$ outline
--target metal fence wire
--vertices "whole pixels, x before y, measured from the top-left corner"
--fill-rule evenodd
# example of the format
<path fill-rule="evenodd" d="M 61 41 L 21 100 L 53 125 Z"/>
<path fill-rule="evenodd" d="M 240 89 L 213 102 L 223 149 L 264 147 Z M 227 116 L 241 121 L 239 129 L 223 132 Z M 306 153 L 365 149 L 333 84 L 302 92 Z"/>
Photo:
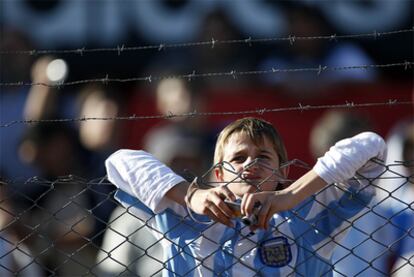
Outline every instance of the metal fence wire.
<path fill-rule="evenodd" d="M 215 272 L 211 262 L 217 251 L 226 251 L 216 238 L 206 237 L 202 231 L 199 236 L 187 241 L 183 245 L 158 229 L 155 215 L 143 219 L 134 210 L 134 202 L 130 208 L 121 207 L 114 198 L 117 189 L 104 177 L 92 180 L 86 180 L 73 176 L 59 177 L 52 181 L 36 177 L 28 180 L 1 180 L 0 223 L 0 276 L 7 276 L 74 276 L 161 276 L 164 270 L 172 276 L 191 275 L 200 267 L 206 268 L 214 276 L 225 275 L 225 272 Z M 355 267 L 354 275 L 367 276 L 397 275 L 413 268 L 414 232 L 413 195 L 408 192 L 414 189 L 413 162 L 397 162 L 393 164 L 385 164 L 377 160 L 370 160 L 383 166 L 383 173 L 375 178 L 367 178 L 357 175 L 354 181 L 364 180 L 368 185 L 355 192 L 346 191 L 342 184 L 332 184 L 312 197 L 320 205 L 325 205 L 326 216 L 336 216 L 346 224 L 328 236 L 328 241 L 312 249 L 305 249 L 307 256 L 303 263 L 312 262 L 316 259 L 323 260 L 321 253 L 328 247 L 335 246 L 332 262 L 324 261 L 330 265 L 328 275 L 346 276 L 344 269 L 351 264 Z M 264 268 L 252 268 L 244 261 L 254 248 L 265 253 L 276 266 L 291 258 L 292 253 L 282 244 L 266 249 L 252 239 L 249 227 L 238 224 L 234 229 L 235 234 L 250 242 L 242 253 L 224 252 L 231 260 L 230 266 L 224 269 L 230 271 L 234 267 L 245 266 L 247 275 L 265 276 Z M 173 268 L 167 268 L 168 261 L 163 254 L 163 246 L 173 244 L 178 251 L 177 256 L 181 253 L 191 253 L 185 247 L 201 238 L 209 240 L 212 250 L 202 258 L 196 258 L 194 268 L 184 274 L 175 272 Z M 350 221 L 340 217 L 335 208 L 318 201 L 318 194 L 333 187 L 346 193 L 347 199 L 357 206 L 363 205 L 361 212 Z M 306 220 L 300 217 L 300 212 L 306 205 L 296 207 L 291 217 L 287 217 L 276 225 L 270 225 L 270 233 L 279 232 L 289 247 L 304 247 L 296 242 L 311 232 L 324 232 L 322 217 L 302 230 L 303 237 L 284 233 L 284 226 L 293 220 Z M 369 187 L 376 189 L 376 198 L 367 204 L 358 196 Z M 194 215 L 188 215 L 181 220 L 190 223 L 185 227 L 189 229 L 200 223 Z M 297 268 L 302 264 L 297 264 L 293 267 L 286 263 L 287 275 L 303 276 Z M 211 169 L 199 178 L 201 184 L 208 186 L 215 186 L 220 184 L 208 181 Z M 278 175 L 279 170 L 271 169 L 272 173 L 268 181 Z M 302 162 L 295 160 L 289 164 L 304 167 Z M 220 223 L 204 224 L 206 230 Z M 222 165 L 225 170 L 233 170 L 226 165 Z M 235 183 L 240 174 L 235 173 Z M 339 239 L 348 232 L 346 239 Z M 283 179 L 288 183 L 295 180 Z M 313 276 L 311 271 L 306 276 Z M 260 191 L 260 183 L 256 186 Z"/>

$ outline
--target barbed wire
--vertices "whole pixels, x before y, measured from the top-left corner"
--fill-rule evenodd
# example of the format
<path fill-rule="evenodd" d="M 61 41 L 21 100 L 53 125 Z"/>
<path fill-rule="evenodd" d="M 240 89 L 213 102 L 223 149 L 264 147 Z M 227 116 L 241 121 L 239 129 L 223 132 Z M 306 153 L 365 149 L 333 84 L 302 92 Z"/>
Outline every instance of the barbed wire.
<path fill-rule="evenodd" d="M 87 121 L 97 121 L 120 120 L 125 120 L 129 121 L 140 120 L 163 119 L 184 118 L 218 116 L 247 115 L 252 115 L 256 114 L 260 116 L 266 113 L 284 112 L 293 111 L 298 111 L 302 112 L 310 110 L 337 108 L 345 108 L 349 109 L 354 108 L 361 108 L 372 107 L 389 106 L 414 105 L 414 101 L 400 101 L 396 99 L 390 99 L 384 102 L 359 103 L 349 102 L 348 101 L 344 104 L 324 105 L 304 105 L 300 103 L 296 106 L 277 108 L 259 108 L 251 110 L 237 111 L 209 112 L 199 112 L 195 110 L 188 113 L 177 114 L 169 113 L 166 115 L 135 115 L 127 116 L 105 117 L 91 117 L 69 118 L 46 119 L 32 120 L 16 120 L 6 123 L 0 124 L 0 128 L 6 128 L 16 124 L 26 124 L 49 123 L 69 123 Z"/>
<path fill-rule="evenodd" d="M 189 74 L 183 74 L 163 76 L 153 76 L 151 75 L 143 77 L 119 78 L 110 78 L 108 73 L 102 78 L 98 78 L 78 80 L 66 82 L 47 83 L 39 82 L 26 82 L 22 81 L 12 82 L 0 82 L 0 87 L 29 86 L 42 86 L 59 89 L 68 86 L 79 85 L 91 83 L 101 83 L 105 85 L 109 83 L 145 82 L 152 83 L 150 82 L 173 78 L 182 79 L 190 81 L 194 79 L 224 77 L 229 77 L 236 79 L 239 77 L 283 73 L 315 72 L 318 77 L 325 71 L 333 71 L 356 70 L 364 69 L 365 70 L 379 68 L 404 67 L 405 70 L 409 70 L 414 63 L 413 61 L 406 61 L 402 62 L 383 64 L 358 65 L 348 66 L 339 66 L 333 67 L 320 65 L 316 67 L 282 69 L 273 67 L 269 69 L 265 70 L 238 71 L 234 70 L 227 72 L 218 72 L 198 73 L 194 70 Z"/>
<path fill-rule="evenodd" d="M 31 56 L 47 54 L 76 54 L 82 56 L 88 53 L 111 52 L 117 53 L 118 56 L 125 52 L 131 51 L 154 50 L 161 51 L 170 48 L 186 48 L 193 47 L 210 46 L 212 50 L 219 45 L 229 45 L 244 44 L 250 46 L 256 43 L 287 42 L 292 46 L 296 41 L 307 40 L 325 40 L 335 42 L 342 39 L 367 38 L 376 39 L 399 34 L 408 33 L 414 33 L 414 26 L 410 29 L 403 29 L 385 32 L 377 32 L 375 29 L 373 32 L 369 33 L 342 35 L 333 34 L 329 35 L 307 36 L 300 36 L 290 35 L 286 37 L 253 38 L 250 36 L 244 39 L 224 40 L 217 40 L 213 38 L 208 41 L 202 41 L 182 43 L 162 43 L 154 45 L 135 46 L 127 47 L 123 44 L 116 47 L 102 48 L 85 48 L 85 47 L 73 49 L 57 50 L 50 50 L 44 49 L 40 50 L 36 49 L 28 50 L 4 50 L 0 51 L 0 55 L 31 55 Z"/>

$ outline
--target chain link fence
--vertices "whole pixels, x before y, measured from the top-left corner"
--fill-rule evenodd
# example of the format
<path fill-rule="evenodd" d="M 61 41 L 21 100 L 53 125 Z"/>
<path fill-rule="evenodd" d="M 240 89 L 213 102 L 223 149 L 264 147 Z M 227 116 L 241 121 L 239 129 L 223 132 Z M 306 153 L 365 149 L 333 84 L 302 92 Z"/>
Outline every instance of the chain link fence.
<path fill-rule="evenodd" d="M 168 261 L 163 254 L 163 246 L 172 244 L 183 253 L 189 253 L 185 247 L 154 227 L 156 217 L 141 218 L 133 210 L 134 205 L 130 208 L 121 207 L 114 198 L 117 189 L 104 177 L 92 180 L 85 180 L 72 175 L 51 181 L 39 178 L 33 178 L 24 181 L 14 180 L 1 180 L 0 220 L 0 276 L 69 276 L 161 276 L 164 271 L 174 276 L 184 275 L 167 268 Z M 316 259 L 323 260 L 320 253 L 327 247 L 335 246 L 330 270 L 337 276 L 346 276 L 353 265 L 353 275 L 366 276 L 387 276 L 391 274 L 402 276 L 413 269 L 414 239 L 413 189 L 414 176 L 410 174 L 414 165 L 411 161 L 386 165 L 382 163 L 383 172 L 379 177 L 367 179 L 357 175 L 355 182 L 362 179 L 368 182 L 368 186 L 375 187 L 377 197 L 368 204 L 358 196 L 366 187 L 356 192 L 349 193 L 348 201 L 354 201 L 354 205 L 364 205 L 359 214 L 330 236 L 329 239 L 311 252 L 306 248 L 307 256 L 301 263 L 312 262 Z M 246 268 L 245 274 L 259 276 L 267 275 L 260 269 L 250 268 L 245 261 L 253 248 L 271 258 L 275 266 L 295 257 L 285 246 L 276 240 L 272 246 L 267 248 L 250 239 L 251 233 L 247 226 L 238 225 L 233 229 L 237 235 L 248 241 L 249 247 L 236 255 L 226 251 L 232 262 L 226 270 L 241 266 Z M 307 232 L 318 232 L 324 219 L 316 222 L 303 232 L 303 238 L 284 232 L 284 226 L 292 220 L 305 220 L 298 209 L 291 218 L 286 217 L 276 225 L 271 225 L 271 232 L 279 232 L 289 246 L 296 244 L 296 240 L 305 238 Z M 205 258 L 197 260 L 194 267 L 188 274 L 193 274 L 196 267 L 203 266 L 210 270 L 211 275 L 223 275 L 225 272 L 214 272 L 214 267 L 209 266 L 217 251 L 223 251 L 224 245 L 218 245 L 216 238 L 208 237 L 202 232 L 199 236 L 183 244 L 187 246 L 202 237 L 210 242 L 213 250 Z M 291 267 L 287 264 L 287 275 L 302 276 L 298 268 L 301 264 Z M 189 223 L 187 228 L 191 229 L 199 223 L 193 221 L 193 217 L 188 215 L 181 220 Z M 324 207 L 328 216 L 335 215 L 336 209 L 328 205 Z M 208 182 L 209 171 L 201 177 L 206 185 L 218 185 Z M 343 186 L 333 184 L 322 191 L 334 188 L 344 191 Z M 214 227 L 220 223 L 204 224 L 203 231 Z M 240 175 L 236 174 L 233 181 L 237 182 Z M 340 239 L 349 230 L 344 240 Z M 295 165 L 302 165 L 296 161 Z"/>

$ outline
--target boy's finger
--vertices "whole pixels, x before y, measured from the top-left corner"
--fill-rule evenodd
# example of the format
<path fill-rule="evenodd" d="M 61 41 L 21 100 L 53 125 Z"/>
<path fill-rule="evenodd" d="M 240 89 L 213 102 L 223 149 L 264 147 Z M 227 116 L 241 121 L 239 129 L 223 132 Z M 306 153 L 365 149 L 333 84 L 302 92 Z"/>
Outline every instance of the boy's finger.
<path fill-rule="evenodd" d="M 232 226 L 232 224 L 231 219 L 230 221 L 231 215 L 230 217 L 226 215 L 212 202 L 209 202 L 212 204 L 208 207 L 210 211 L 213 214 L 217 221 L 223 224 L 228 226 Z M 227 208 L 228 210 L 228 207 Z"/>
<path fill-rule="evenodd" d="M 273 215 L 270 210 L 270 208 L 266 217 L 265 226 L 266 231 L 269 227 L 269 223 L 271 219 L 273 216 Z"/>
<path fill-rule="evenodd" d="M 234 193 L 229 189 L 227 185 L 223 185 L 225 186 L 222 186 L 220 191 L 225 197 L 226 198 L 232 201 L 236 201 L 236 197 Z"/>
<path fill-rule="evenodd" d="M 266 229 L 266 228 L 267 215 L 269 214 L 270 204 L 267 202 L 263 204 L 262 205 L 259 211 L 258 212 L 257 217 L 258 215 L 258 226 L 260 226 L 262 228 Z"/>
<path fill-rule="evenodd" d="M 243 196 L 241 204 L 241 210 L 242 214 L 247 215 L 245 216 L 249 216 L 251 215 L 254 204 L 253 201 L 253 195 L 248 193 L 247 193 Z"/>
<path fill-rule="evenodd" d="M 220 199 L 216 199 L 212 201 L 218 209 L 222 213 L 227 217 L 230 218 L 235 217 L 235 215 L 233 211 L 229 208 L 227 204 L 225 204 L 225 202 Z"/>

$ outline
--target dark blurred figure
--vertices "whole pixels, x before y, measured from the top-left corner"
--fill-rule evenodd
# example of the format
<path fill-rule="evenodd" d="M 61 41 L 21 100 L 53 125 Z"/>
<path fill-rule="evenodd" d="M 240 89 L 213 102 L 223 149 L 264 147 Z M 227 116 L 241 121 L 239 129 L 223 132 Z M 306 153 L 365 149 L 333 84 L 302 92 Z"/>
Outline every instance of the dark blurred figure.
<path fill-rule="evenodd" d="M 36 258 L 26 244 L 26 240 L 19 236 L 18 231 L 20 222 L 14 218 L 18 215 L 13 209 L 9 202 L 10 201 L 9 190 L 13 184 L 8 182 L 0 177 L 0 275 L 5 277 L 10 276 L 23 276 L 32 277 L 43 276 L 42 270 L 34 258 Z M 0 176 L 5 176 L 2 173 Z"/>
<path fill-rule="evenodd" d="M 21 124 L 15 124 L 8 127 L 0 128 L 0 170 L 11 179 L 26 179 L 37 174 L 35 169 L 23 163 L 19 158 L 18 152 L 19 142 L 25 130 L 27 125 Z M 0 121 L 2 125 L 17 120 L 24 120 L 23 114 L 25 102 L 29 91 L 29 87 L 25 86 L 0 87 Z M 32 62 L 32 56 L 28 55 L 17 55 L 12 54 L 8 55 L 1 55 L 0 70 L 0 82 L 10 82 L 27 81 L 30 77 L 29 73 Z M 2 27 L 1 32 L 0 49 L 3 51 L 16 51 L 31 50 L 33 46 L 27 37 L 22 33 L 17 30 L 9 29 L 6 27 Z"/>
<path fill-rule="evenodd" d="M 51 123 L 44 123 L 30 127 L 20 145 L 20 154 L 26 162 L 38 168 L 40 176 L 27 181 L 24 186 L 14 193 L 13 200 L 18 211 L 22 215 L 19 221 L 23 222 L 22 236 L 28 237 L 34 253 L 45 266 L 47 274 L 70 275 L 76 275 L 86 272 L 89 264 L 93 261 L 96 249 L 90 246 L 88 238 L 92 235 L 95 225 L 95 217 L 90 211 L 93 207 L 92 193 L 87 186 L 85 180 L 74 176 L 83 176 L 87 168 L 87 156 L 77 140 L 76 132 L 66 125 Z"/>
<path fill-rule="evenodd" d="M 330 41 L 319 39 L 300 40 L 293 37 L 320 36 L 332 35 L 334 31 L 329 29 L 329 24 L 322 15 L 317 10 L 307 7 L 294 5 L 287 8 L 288 20 L 289 28 L 288 35 L 292 36 L 292 40 L 284 44 L 280 43 L 274 45 L 273 53 L 267 57 L 258 65 L 260 70 L 282 69 L 305 68 L 318 68 L 319 66 L 338 67 L 354 66 L 372 64 L 372 60 L 363 49 L 356 44 L 350 42 L 338 41 Z M 289 93 L 298 96 L 314 96 L 320 90 L 328 85 L 346 82 L 370 82 L 374 81 L 377 74 L 374 70 L 356 69 L 349 70 L 325 71 L 318 75 L 316 71 L 302 72 L 296 72 L 268 74 L 263 76 L 263 80 L 266 84 L 275 85 L 279 85 L 286 88 Z"/>
<path fill-rule="evenodd" d="M 52 123 L 42 123 L 40 124 L 31 126 L 27 131 L 21 143 L 19 151 L 21 156 L 24 161 L 37 167 L 42 178 L 55 178 L 61 176 L 73 175 L 82 176 L 85 172 L 86 158 L 85 153 L 81 147 L 76 137 L 76 131 L 64 124 Z"/>

